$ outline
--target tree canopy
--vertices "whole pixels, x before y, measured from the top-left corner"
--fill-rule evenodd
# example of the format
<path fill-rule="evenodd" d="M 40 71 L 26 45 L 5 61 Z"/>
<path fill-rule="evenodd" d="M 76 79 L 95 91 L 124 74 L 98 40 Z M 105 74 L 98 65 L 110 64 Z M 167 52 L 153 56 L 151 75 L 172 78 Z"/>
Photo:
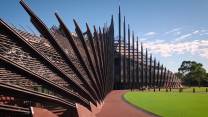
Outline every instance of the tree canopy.
<path fill-rule="evenodd" d="M 195 62 L 197 61 L 183 61 L 179 69 L 178 70 L 177 76 L 182 79 L 183 84 L 187 85 L 192 86 L 196 85 L 201 86 L 201 85 L 206 86 L 208 85 L 208 72 L 207 74 L 205 69 L 204 69 L 202 64 L 200 63 Z"/>

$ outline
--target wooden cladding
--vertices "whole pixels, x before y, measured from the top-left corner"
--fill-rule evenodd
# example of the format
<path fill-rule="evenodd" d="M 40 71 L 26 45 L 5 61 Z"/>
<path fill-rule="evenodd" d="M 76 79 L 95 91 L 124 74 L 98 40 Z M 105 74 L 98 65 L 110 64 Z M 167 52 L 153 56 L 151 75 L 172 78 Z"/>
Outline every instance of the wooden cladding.
<path fill-rule="evenodd" d="M 53 26 L 52 28 L 48 28 L 44 23 L 29 7 L 23 0 L 21 0 L 20 3 L 30 17 L 31 22 L 37 29 L 40 33 L 40 36 L 32 34 L 9 25 L 0 18 L 0 115 L 15 116 L 31 116 L 31 112 L 30 107 L 38 107 L 47 109 L 59 116 L 63 116 L 67 113 L 72 116 L 76 116 L 76 102 L 91 110 L 90 102 L 95 105 L 102 103 L 106 95 L 113 89 L 132 89 L 155 88 L 163 88 L 161 87 L 175 88 L 180 86 L 180 82 L 175 75 L 160 64 L 156 59 L 149 55 L 147 49 L 144 51 L 142 43 L 140 45 L 137 37 L 136 39 L 128 24 L 128 32 L 126 33 L 125 17 L 124 16 L 123 29 L 123 39 L 121 35 L 122 29 L 120 7 L 119 8 L 119 40 L 114 39 L 114 22 L 112 16 L 110 25 L 97 28 L 94 26 L 93 32 L 86 22 L 86 31 L 82 31 L 77 21 L 73 19 L 75 27 L 75 32 L 72 33 L 67 27 L 61 17 L 56 12 L 55 15 L 59 23 L 59 27 Z M 12 115 L 8 112 L 13 112 Z"/>

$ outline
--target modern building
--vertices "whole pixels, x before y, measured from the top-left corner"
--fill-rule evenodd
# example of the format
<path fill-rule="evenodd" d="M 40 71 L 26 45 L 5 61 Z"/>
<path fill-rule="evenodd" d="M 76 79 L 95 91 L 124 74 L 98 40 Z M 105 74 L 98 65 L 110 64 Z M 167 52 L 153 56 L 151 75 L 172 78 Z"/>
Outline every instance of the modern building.
<path fill-rule="evenodd" d="M 71 33 L 57 13 L 55 15 L 60 25 L 56 27 L 48 28 L 44 23 L 29 7 L 23 0 L 20 3 L 30 17 L 31 22 L 37 29 L 41 35 L 35 35 L 7 24 L 7 23 L 0 18 L 0 116 L 14 117 L 18 116 L 23 117 L 29 117 L 44 112 L 52 116 L 56 115 L 61 117 L 78 116 L 78 109 L 83 108 L 88 111 L 92 111 L 97 107 L 103 104 L 105 97 L 111 90 L 116 89 L 122 90 L 123 89 L 142 90 L 146 88 L 176 88 L 180 87 L 180 80 L 171 71 L 167 69 L 148 53 L 147 49 L 144 51 L 143 45 L 139 43 L 137 38 L 130 34 L 130 30 L 128 27 L 128 34 L 126 34 L 125 21 L 124 22 L 123 30 L 124 35 L 121 39 L 121 20 L 120 7 L 119 10 L 119 40 L 114 39 L 114 22 L 112 17 L 110 25 L 102 28 L 91 30 L 87 24 L 87 30 L 83 32 L 76 21 L 74 19 L 75 28 L 75 32 Z M 133 43 L 129 43 L 131 39 Z"/>

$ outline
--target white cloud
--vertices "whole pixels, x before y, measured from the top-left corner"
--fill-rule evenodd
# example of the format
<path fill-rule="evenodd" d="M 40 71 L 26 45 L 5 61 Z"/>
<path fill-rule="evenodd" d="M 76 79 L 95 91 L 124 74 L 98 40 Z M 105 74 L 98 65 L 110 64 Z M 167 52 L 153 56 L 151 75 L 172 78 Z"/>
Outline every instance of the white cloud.
<path fill-rule="evenodd" d="M 158 43 L 158 41 L 144 43 L 144 47 L 149 49 L 151 53 L 159 54 L 164 57 L 172 56 L 174 54 L 181 54 L 188 53 L 193 55 L 197 55 L 205 58 L 208 59 L 208 40 L 192 40 L 194 41 L 178 42 L 175 43 L 171 42 L 162 42 Z"/>
<path fill-rule="evenodd" d="M 200 36 L 207 35 L 208 35 L 208 33 L 201 33 Z"/>
<path fill-rule="evenodd" d="M 207 30 L 201 29 L 203 30 L 197 30 L 191 33 L 195 34 L 199 34 L 200 36 L 207 35 L 208 34 L 208 30 Z"/>
<path fill-rule="evenodd" d="M 155 40 L 154 43 L 161 43 L 165 42 L 165 40 L 157 39 L 159 40 Z"/>
<path fill-rule="evenodd" d="M 139 38 L 140 41 L 146 41 L 148 39 L 146 38 Z"/>
<path fill-rule="evenodd" d="M 185 39 L 193 35 L 191 33 L 187 33 L 189 34 L 182 35 L 175 39 L 175 41 L 180 41 Z"/>
<path fill-rule="evenodd" d="M 202 52 L 199 53 L 200 55 L 201 56 L 208 59 L 208 50 L 207 52 L 208 49 L 207 48 L 203 48 L 199 50 Z"/>
<path fill-rule="evenodd" d="M 165 32 L 165 34 L 169 34 L 173 33 L 177 32 L 175 33 L 180 32 L 181 28 L 175 28 L 169 31 Z"/>
<path fill-rule="evenodd" d="M 193 34 L 197 34 L 201 31 L 197 30 L 193 32 L 191 33 Z"/>
<path fill-rule="evenodd" d="M 144 35 L 146 36 L 152 36 L 158 34 L 155 32 L 149 32 Z"/>
<path fill-rule="evenodd" d="M 179 31 L 174 34 L 179 35 L 182 33 Z"/>
<path fill-rule="evenodd" d="M 183 28 L 175 28 L 171 30 L 164 33 L 165 35 L 170 34 L 178 35 L 182 34 L 181 30 Z M 203 29 L 201 30 L 193 30 L 195 31 L 188 33 L 190 34 L 185 34 L 188 35 L 192 34 L 193 35 L 199 34 L 201 37 L 201 35 L 205 35 L 208 34 L 208 30 Z M 182 36 L 183 36 L 184 35 L 182 35 Z"/>
<path fill-rule="evenodd" d="M 199 31 L 203 33 L 208 32 L 208 30 L 201 30 Z"/>

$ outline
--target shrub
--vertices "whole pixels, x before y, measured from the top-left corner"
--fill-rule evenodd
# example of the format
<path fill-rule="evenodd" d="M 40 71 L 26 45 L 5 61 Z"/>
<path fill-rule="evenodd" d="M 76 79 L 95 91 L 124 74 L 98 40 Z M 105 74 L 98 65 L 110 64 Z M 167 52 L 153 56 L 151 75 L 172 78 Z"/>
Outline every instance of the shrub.
<path fill-rule="evenodd" d="M 183 88 L 179 88 L 179 92 L 183 92 Z"/>

